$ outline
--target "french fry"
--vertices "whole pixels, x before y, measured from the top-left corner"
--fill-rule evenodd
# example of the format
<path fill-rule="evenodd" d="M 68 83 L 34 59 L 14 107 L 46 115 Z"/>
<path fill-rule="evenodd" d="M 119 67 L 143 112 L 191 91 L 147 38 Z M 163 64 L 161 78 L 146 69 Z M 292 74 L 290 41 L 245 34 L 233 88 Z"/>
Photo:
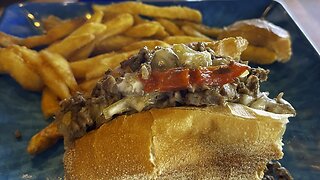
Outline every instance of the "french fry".
<path fill-rule="evenodd" d="M 204 38 L 210 40 L 210 38 L 202 34 L 198 31 L 193 28 L 193 27 L 187 25 L 183 25 L 181 29 L 183 30 L 185 34 L 191 36 L 195 37 L 199 37 Z"/>
<path fill-rule="evenodd" d="M 34 67 L 46 86 L 57 96 L 61 99 L 64 99 L 70 97 L 70 92 L 67 85 L 64 82 L 61 78 L 52 68 L 52 67 L 47 64 L 36 51 L 31 50 L 26 48 L 20 47 L 19 50 L 21 53 L 23 58 L 26 62 Z"/>
<path fill-rule="evenodd" d="M 95 47 L 96 46 L 94 41 L 91 42 L 83 47 L 77 50 L 71 54 L 69 59 L 67 60 L 71 61 L 75 61 L 88 58 L 93 51 Z"/>
<path fill-rule="evenodd" d="M 113 18 L 109 20 L 104 23 L 108 28 L 103 32 L 96 38 L 96 42 L 97 44 L 103 40 L 103 39 L 116 35 L 120 34 L 124 32 L 133 25 L 134 22 L 133 17 L 131 14 L 126 13 L 124 14 L 120 14 Z"/>
<path fill-rule="evenodd" d="M 247 48 L 243 52 L 241 55 L 241 59 L 249 61 L 254 63 L 263 64 L 270 64 L 276 61 L 277 60 L 277 56 L 275 52 L 264 47 L 257 47 L 249 44 Z"/>
<path fill-rule="evenodd" d="M 139 41 L 131 44 L 127 46 L 125 46 L 121 49 L 124 51 L 130 51 L 140 49 L 144 47 L 145 46 L 149 48 L 150 49 L 152 49 L 156 47 L 156 46 L 169 47 L 170 45 L 165 42 L 158 40 L 142 40 L 144 41 Z"/>
<path fill-rule="evenodd" d="M 176 24 L 169 20 L 161 18 L 158 18 L 157 20 L 165 29 L 170 35 L 175 35 L 173 36 L 177 35 L 177 36 L 181 35 L 185 35 L 184 33 Z"/>
<path fill-rule="evenodd" d="M 103 11 L 104 15 L 102 20 L 101 23 L 106 23 L 106 22 L 111 20 L 111 19 L 115 18 L 121 14 L 123 13 L 108 12 L 104 11 L 100 9 L 95 9 L 93 5 L 92 9 L 93 7 L 94 11 Z"/>
<path fill-rule="evenodd" d="M 55 144 L 56 144 L 57 141 L 62 138 L 62 136 L 58 131 L 57 123 L 55 122 L 53 122 L 32 137 L 29 142 L 27 149 L 27 152 L 32 155 L 35 155 L 40 153 L 44 151 Z"/>
<path fill-rule="evenodd" d="M 43 35 L 39 35 L 28 37 L 24 39 L 23 39 L 21 44 L 29 48 L 31 48 L 41 46 L 47 45 L 52 43 L 56 41 L 57 40 L 59 39 L 57 38 L 52 38 L 48 36 L 50 35 L 44 34 Z"/>
<path fill-rule="evenodd" d="M 100 78 L 95 78 L 97 79 L 93 79 L 87 80 L 79 84 L 80 89 L 86 93 L 89 93 L 87 94 L 91 93 L 91 92 L 96 85 L 98 81 Z"/>
<path fill-rule="evenodd" d="M 87 72 L 88 71 L 92 70 L 95 66 L 95 64 L 99 63 L 101 59 L 109 58 L 110 57 L 115 55 L 115 53 L 113 52 L 109 53 L 102 54 L 91 58 L 89 58 L 84 60 L 80 60 L 75 62 L 71 62 L 70 65 L 71 69 L 73 73 L 76 78 L 83 78 Z"/>
<path fill-rule="evenodd" d="M 165 28 L 158 22 L 157 21 L 153 21 L 153 23 L 157 24 L 159 28 L 158 29 L 156 33 L 153 37 L 153 38 L 162 40 L 167 37 L 170 36 L 168 32 L 166 32 Z"/>
<path fill-rule="evenodd" d="M 86 80 L 95 79 L 101 77 L 102 77 L 106 70 L 111 69 L 113 69 L 121 64 L 119 63 L 127 59 L 132 55 L 137 53 L 138 51 L 139 50 L 135 50 L 133 51 L 126 52 L 115 54 L 117 55 L 112 56 L 102 59 L 99 60 L 99 63 L 94 64 L 94 68 L 86 72 L 88 73 L 85 74 L 85 78 Z"/>
<path fill-rule="evenodd" d="M 197 22 L 201 22 L 202 20 L 202 16 L 200 12 L 196 10 L 186 7 L 175 6 L 165 7 L 159 7 L 151 5 L 140 3 L 142 2 L 122 2 L 124 3 L 120 3 L 108 5 L 94 5 L 94 9 L 99 9 L 104 11 L 105 12 L 119 12 L 123 13 L 125 12 L 133 14 L 137 14 L 151 17 L 155 17 L 171 19 L 179 19 Z"/>
<path fill-rule="evenodd" d="M 43 114 L 46 117 L 44 118 L 48 118 L 56 113 L 59 109 L 59 100 L 57 96 L 53 93 L 51 91 L 49 88 L 44 88 L 43 92 L 42 93 L 41 103 L 41 107 Z"/>
<path fill-rule="evenodd" d="M 37 51 L 32 50 L 27 48 L 23 46 L 12 46 L 12 50 L 13 48 L 15 52 L 21 55 L 21 56 L 24 60 L 27 65 L 36 72 L 38 72 L 38 68 L 40 68 L 42 63 L 42 61 Z"/>
<path fill-rule="evenodd" d="M 83 25 L 76 30 L 66 38 L 60 42 L 53 44 L 47 48 L 48 51 L 60 54 L 64 57 L 68 59 L 71 55 L 73 53 L 77 50 L 85 46 L 90 43 L 94 39 L 96 35 L 101 33 L 102 32 L 106 29 L 106 26 L 102 24 L 98 23 L 92 23 L 87 23 Z"/>
<path fill-rule="evenodd" d="M 18 37 L 7 34 L 3 32 L 0 32 L 0 46 L 5 47 L 7 47 L 13 45 L 17 45 L 21 44 L 22 39 Z"/>
<path fill-rule="evenodd" d="M 104 15 L 104 12 L 101 10 L 94 10 L 94 12 L 89 20 L 87 20 L 87 23 L 93 23 L 91 22 L 97 23 L 101 23 Z"/>
<path fill-rule="evenodd" d="M 64 82 L 72 91 L 76 91 L 78 88 L 78 86 L 74 76 L 67 60 L 62 57 L 61 55 L 54 53 L 49 52 L 49 51 L 44 50 L 40 52 L 40 56 L 44 62 L 45 63 L 49 65 L 55 72 Z"/>
<path fill-rule="evenodd" d="M 116 35 L 118 36 L 113 36 L 109 38 L 107 38 L 102 41 L 98 44 L 97 44 L 95 48 L 94 53 L 105 53 L 107 52 L 120 50 L 121 48 L 130 44 L 138 41 L 139 39 L 131 37 L 129 37 L 121 35 Z"/>
<path fill-rule="evenodd" d="M 42 89 L 43 85 L 43 83 L 39 75 L 35 72 L 26 64 L 24 60 L 19 54 L 15 52 L 15 49 L 11 48 L 7 48 L 5 49 L 1 49 L 0 52 L 0 61 L 1 67 L 3 72 L 6 72 L 13 78 L 24 88 L 28 90 L 34 91 L 38 91 Z"/>
<path fill-rule="evenodd" d="M 13 51 L 22 58 L 25 64 L 33 71 L 38 74 L 37 71 L 37 65 L 34 64 L 36 63 L 40 63 L 39 59 L 31 59 L 35 62 L 32 63 L 28 63 L 30 62 L 23 56 L 23 51 L 28 51 L 28 53 L 32 53 L 36 55 L 39 53 L 35 52 L 37 51 L 31 50 L 23 46 L 13 45 L 14 46 L 10 46 L 9 49 Z"/>
<path fill-rule="evenodd" d="M 95 36 L 102 32 L 107 28 L 105 25 L 98 23 L 94 22 L 90 22 L 85 24 L 81 27 L 72 33 L 69 38 L 70 38 L 83 35 L 83 34 L 87 34 L 87 33 L 95 35 Z M 91 42 L 78 49 L 77 49 L 71 53 L 68 57 L 69 60 L 73 61 L 86 58 L 89 57 L 95 46 L 95 42 L 93 41 L 91 41 Z"/>
<path fill-rule="evenodd" d="M 75 80 L 72 72 L 67 61 L 62 57 L 60 55 L 51 53 L 44 50 L 40 53 L 38 53 L 35 51 L 28 49 L 24 47 L 16 47 L 19 52 L 21 53 L 23 58 L 28 65 L 34 68 L 35 71 L 39 74 L 43 81 L 46 86 L 50 88 L 53 93 L 57 95 L 61 99 L 70 97 L 70 92 L 68 86 L 73 90 L 77 90 L 77 84 Z"/>
<path fill-rule="evenodd" d="M 149 20 L 145 19 L 138 15 L 133 15 L 134 21 L 134 25 L 137 25 L 142 23 L 151 22 Z"/>
<path fill-rule="evenodd" d="M 71 33 L 69 37 L 77 36 L 87 34 L 97 35 L 101 33 L 107 29 L 107 26 L 103 24 L 94 22 L 89 22 L 91 23 L 86 23 L 77 29 L 73 32 Z"/>
<path fill-rule="evenodd" d="M 142 19 L 142 18 L 137 15 L 135 16 L 135 23 L 136 25 L 132 27 L 124 33 L 127 36 L 138 38 L 144 38 L 154 36 L 153 38 L 160 39 L 162 39 L 170 35 L 165 31 L 165 29 L 161 24 L 156 21 L 151 21 Z M 138 20 L 138 24 L 137 22 Z"/>
<path fill-rule="evenodd" d="M 58 25 L 60 26 L 55 26 L 47 32 L 48 36 L 55 37 L 58 39 L 62 38 L 70 34 L 75 30 L 81 26 L 85 21 L 85 19 L 81 17 L 80 18 L 76 18 L 72 19 L 64 20 L 60 23 Z"/>
<path fill-rule="evenodd" d="M 202 24 L 198 24 L 192 23 L 191 26 L 203 34 L 210 37 L 217 38 L 218 36 L 223 30 L 222 28 L 209 27 Z"/>
<path fill-rule="evenodd" d="M 201 42 L 208 42 L 212 41 L 212 40 L 205 38 L 200 37 L 184 36 L 170 36 L 166 38 L 165 37 L 164 42 L 165 42 L 169 44 L 177 44 L 184 43 Z"/>
<path fill-rule="evenodd" d="M 22 41 L 20 44 L 30 48 L 46 45 L 50 44 L 56 41 L 65 37 L 71 33 L 83 23 L 83 19 L 81 18 L 77 18 L 75 19 L 67 20 L 62 22 L 59 26 L 56 26 L 51 29 L 45 34 L 43 35 L 33 36 L 20 40 Z"/>
<path fill-rule="evenodd" d="M 152 36 L 156 34 L 159 28 L 159 25 L 155 23 L 149 22 L 145 22 L 147 23 L 142 23 L 132 27 L 125 32 L 124 35 L 131 37 L 137 38 L 141 38 L 148 37 Z"/>
<path fill-rule="evenodd" d="M 48 31 L 53 28 L 61 24 L 62 22 L 63 24 L 63 20 L 62 20 L 56 16 L 50 15 L 49 16 L 41 20 L 45 30 Z"/>
<path fill-rule="evenodd" d="M 67 38 L 66 38 L 60 42 L 51 45 L 45 49 L 51 52 L 59 54 L 68 59 L 72 53 L 84 46 L 92 41 L 96 37 L 92 34 L 81 34 L 83 35 L 78 35 L 70 36 Z"/>
<path fill-rule="evenodd" d="M 95 71 L 90 71 L 85 75 L 85 79 L 86 81 L 94 79 L 98 79 L 102 77 L 104 74 L 106 70 L 110 69 L 110 66 L 108 65 L 101 65 L 96 67 Z M 116 59 L 119 63 L 116 65 L 119 65 L 121 61 L 122 61 L 126 60 L 124 58 L 120 56 L 117 56 L 112 59 Z"/>
<path fill-rule="evenodd" d="M 51 91 L 61 99 L 65 99 L 71 97 L 68 87 L 60 77 L 61 76 L 57 75 L 55 71 L 47 65 L 45 64 L 44 63 L 41 67 L 41 68 L 39 71 L 44 82 L 47 87 L 50 88 Z"/>
<path fill-rule="evenodd" d="M 182 26 L 186 25 L 191 27 L 203 34 L 210 37 L 217 38 L 218 36 L 223 30 L 222 28 L 209 27 L 203 24 L 196 23 L 187 21 L 176 21 L 176 23 L 180 25 L 181 26 Z"/>

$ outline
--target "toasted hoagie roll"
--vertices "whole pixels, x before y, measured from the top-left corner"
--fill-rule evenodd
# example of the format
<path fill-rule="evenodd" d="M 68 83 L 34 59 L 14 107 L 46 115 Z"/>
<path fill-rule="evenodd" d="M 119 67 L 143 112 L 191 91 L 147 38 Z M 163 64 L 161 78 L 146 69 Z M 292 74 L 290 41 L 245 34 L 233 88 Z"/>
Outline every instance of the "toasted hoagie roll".
<path fill-rule="evenodd" d="M 98 129 L 90 132 L 83 137 L 75 141 L 74 145 L 65 152 L 65 171 L 67 179 L 98 179 L 102 177 L 109 179 L 216 179 L 261 179 L 267 162 L 271 160 L 277 160 L 282 158 L 282 137 L 286 126 L 288 115 L 269 113 L 259 110 L 255 110 L 246 106 L 235 104 L 227 104 L 226 106 L 194 107 L 176 107 L 160 109 L 152 109 L 144 112 L 120 116 L 110 122 L 103 125 Z"/>

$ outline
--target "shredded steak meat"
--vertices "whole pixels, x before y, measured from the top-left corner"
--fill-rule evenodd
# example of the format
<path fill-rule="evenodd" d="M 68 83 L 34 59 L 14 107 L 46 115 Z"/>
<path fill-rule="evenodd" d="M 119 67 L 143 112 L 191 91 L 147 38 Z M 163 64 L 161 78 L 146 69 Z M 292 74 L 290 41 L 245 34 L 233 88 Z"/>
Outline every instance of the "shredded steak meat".
<path fill-rule="evenodd" d="M 145 47 L 141 49 L 137 55 L 134 55 L 127 60 L 122 62 L 121 64 L 121 68 L 126 69 L 126 67 L 131 67 L 129 68 L 133 71 L 136 71 L 140 69 L 141 64 L 142 64 L 148 61 L 149 62 L 151 61 L 153 56 L 152 52 L 147 49 L 147 47 Z"/>
<path fill-rule="evenodd" d="M 259 68 L 254 68 L 251 70 L 251 74 L 257 76 L 259 78 L 260 82 L 263 82 L 267 80 L 269 72 L 271 71 L 267 70 L 266 70 L 262 68 L 258 67 Z"/>
<path fill-rule="evenodd" d="M 193 43 L 187 44 L 189 45 L 187 46 L 196 51 L 198 51 L 202 52 L 207 50 L 207 48 L 205 44 L 206 43 L 200 42 L 197 42 Z M 208 48 L 208 49 L 212 50 L 209 48 Z"/>

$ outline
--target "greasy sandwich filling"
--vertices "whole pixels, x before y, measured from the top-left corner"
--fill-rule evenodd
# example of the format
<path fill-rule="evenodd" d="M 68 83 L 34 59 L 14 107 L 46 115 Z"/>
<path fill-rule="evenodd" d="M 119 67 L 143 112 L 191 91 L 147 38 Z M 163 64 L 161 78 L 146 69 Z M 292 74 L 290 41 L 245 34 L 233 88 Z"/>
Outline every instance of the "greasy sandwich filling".
<path fill-rule="evenodd" d="M 215 52 L 203 43 L 197 43 L 188 45 L 180 44 L 176 44 L 169 48 L 164 48 L 158 47 L 154 50 L 149 50 L 146 48 L 141 49 L 138 54 L 121 63 L 121 66 L 113 71 L 107 71 L 105 75 L 97 84 L 89 98 L 80 93 L 76 94 L 70 99 L 63 101 L 60 116 L 67 115 L 71 116 L 71 121 L 62 123 L 60 128 L 64 132 L 64 136 L 68 142 L 80 137 L 88 132 L 111 120 L 116 116 L 144 111 L 153 108 L 161 108 L 183 106 L 210 106 L 219 105 L 224 106 L 228 102 L 239 103 L 254 108 L 280 114 L 295 114 L 294 108 L 286 101 L 282 98 L 283 92 L 273 99 L 269 98 L 267 92 L 260 92 L 260 82 L 266 81 L 269 71 L 261 68 L 251 68 L 243 62 L 226 57 L 217 56 Z"/>

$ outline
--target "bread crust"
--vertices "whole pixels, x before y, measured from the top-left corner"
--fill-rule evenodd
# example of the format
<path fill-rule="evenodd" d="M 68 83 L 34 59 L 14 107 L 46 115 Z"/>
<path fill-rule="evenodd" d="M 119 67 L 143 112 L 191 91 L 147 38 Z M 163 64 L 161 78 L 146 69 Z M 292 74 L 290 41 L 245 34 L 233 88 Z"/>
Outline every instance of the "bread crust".
<path fill-rule="evenodd" d="M 110 122 L 103 125 L 98 129 L 90 132 L 82 138 L 76 140 L 74 144 L 66 150 L 64 159 L 66 179 L 180 179 L 261 179 L 266 163 L 271 160 L 281 159 L 283 155 L 282 150 L 282 138 L 289 115 L 281 115 L 252 109 L 243 105 L 230 103 L 226 106 L 196 107 L 179 107 L 160 109 L 154 109 L 136 114 L 119 116 Z"/>

